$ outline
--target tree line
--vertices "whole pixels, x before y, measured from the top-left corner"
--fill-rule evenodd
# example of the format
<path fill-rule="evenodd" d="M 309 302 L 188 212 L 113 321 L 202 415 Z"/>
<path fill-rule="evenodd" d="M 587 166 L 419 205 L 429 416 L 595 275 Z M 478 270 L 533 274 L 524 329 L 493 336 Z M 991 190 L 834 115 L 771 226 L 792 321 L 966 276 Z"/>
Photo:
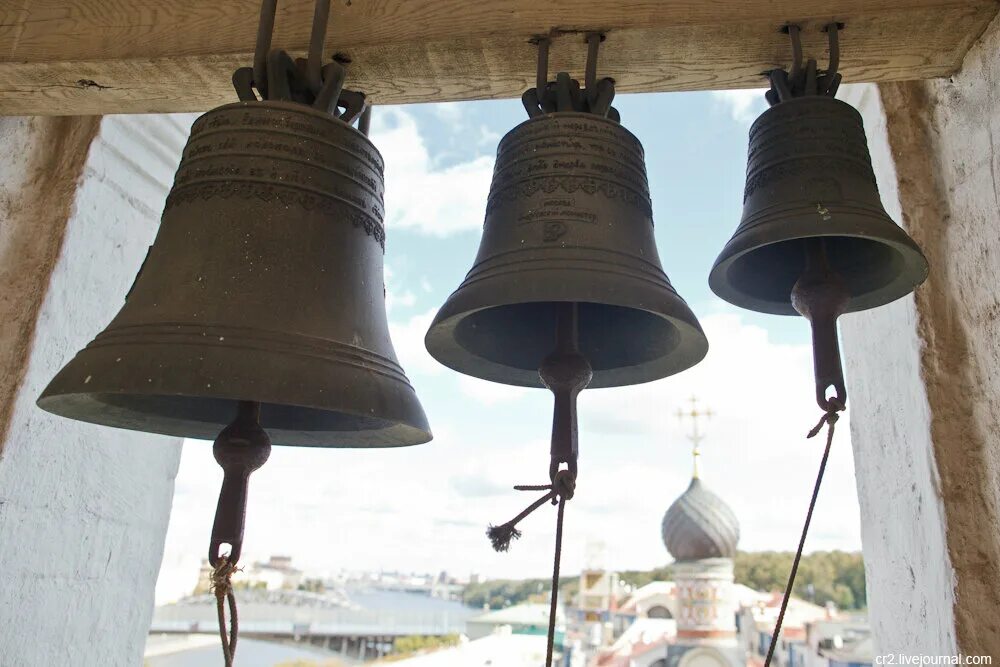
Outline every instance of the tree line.
<path fill-rule="evenodd" d="M 822 605 L 832 601 L 840 609 L 857 610 L 866 608 L 866 590 L 863 559 L 859 552 L 828 551 L 806 554 L 801 560 L 793 592 L 795 596 Z M 548 597 L 552 582 L 546 579 L 524 579 L 520 580 L 492 580 L 469 585 L 464 591 L 463 600 L 467 605 L 479 608 L 497 609 L 526 602 L 544 602 Z M 734 559 L 735 582 L 763 592 L 780 592 L 784 590 L 794 555 L 790 552 L 765 551 L 759 552 L 741 552 Z M 619 573 L 620 581 L 634 589 L 655 581 L 669 581 L 674 578 L 670 565 L 664 567 L 643 571 L 624 571 Z M 569 601 L 573 599 L 579 588 L 579 577 L 562 577 L 560 581 L 560 596 Z"/>

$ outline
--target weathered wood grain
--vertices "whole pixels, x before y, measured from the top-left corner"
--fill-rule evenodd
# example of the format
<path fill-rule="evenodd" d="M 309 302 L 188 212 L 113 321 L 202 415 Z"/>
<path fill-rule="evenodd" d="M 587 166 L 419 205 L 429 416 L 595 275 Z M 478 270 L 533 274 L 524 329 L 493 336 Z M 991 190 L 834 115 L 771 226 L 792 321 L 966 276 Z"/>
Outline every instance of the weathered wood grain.
<path fill-rule="evenodd" d="M 947 76 L 957 70 L 966 51 L 998 11 L 997 0 L 614 0 L 335 0 L 327 42 L 329 51 L 350 60 L 349 87 L 366 91 L 376 104 L 517 97 L 534 79 L 535 50 L 529 40 L 543 34 L 552 36 L 551 72 L 564 69 L 581 76 L 585 53 L 583 33 L 596 29 L 608 32 L 601 54 L 600 75 L 616 78 L 620 92 L 726 89 L 762 85 L 761 71 L 788 63 L 787 37 L 778 31 L 787 20 L 803 24 L 806 52 L 824 60 L 825 37 L 818 28 L 834 19 L 848 24 L 842 35 L 842 71 L 847 81 L 889 81 Z M 249 64 L 256 28 L 258 0 L 157 0 L 0 0 L 0 114 L 72 114 L 189 111 L 204 110 L 235 99 L 228 79 L 236 67 Z M 279 4 L 274 44 L 303 55 L 312 16 L 312 0 L 287 0 Z"/>

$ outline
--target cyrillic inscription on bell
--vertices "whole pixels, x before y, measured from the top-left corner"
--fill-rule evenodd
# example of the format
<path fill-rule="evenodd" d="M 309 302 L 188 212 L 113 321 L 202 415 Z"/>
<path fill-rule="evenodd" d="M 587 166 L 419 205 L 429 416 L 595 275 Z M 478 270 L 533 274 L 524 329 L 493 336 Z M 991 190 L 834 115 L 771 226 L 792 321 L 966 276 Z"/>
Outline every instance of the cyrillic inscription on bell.
<path fill-rule="evenodd" d="M 642 146 L 636 137 L 617 122 L 591 113 L 561 112 L 534 117 L 513 129 L 500 142 L 480 248 L 472 269 L 438 314 L 426 338 L 428 350 L 441 362 L 462 372 L 493 381 L 524 386 L 542 386 L 537 370 L 556 341 L 557 303 L 578 302 L 580 351 L 593 365 L 593 388 L 648 382 L 684 370 L 699 361 L 707 352 L 707 342 L 693 314 L 671 285 L 660 264 L 653 233 L 652 214 Z"/>
<path fill-rule="evenodd" d="M 330 446 L 386 446 L 421 443 L 431 439 L 425 416 L 391 346 L 384 306 L 383 265 L 383 159 L 367 137 L 339 119 L 301 104 L 269 101 L 231 104 L 211 111 L 196 120 L 164 212 L 160 230 L 122 310 L 110 325 L 53 380 L 38 402 L 42 408 L 64 416 L 114 426 L 211 440 L 233 419 L 239 400 L 262 402 L 260 422 L 275 444 Z"/>

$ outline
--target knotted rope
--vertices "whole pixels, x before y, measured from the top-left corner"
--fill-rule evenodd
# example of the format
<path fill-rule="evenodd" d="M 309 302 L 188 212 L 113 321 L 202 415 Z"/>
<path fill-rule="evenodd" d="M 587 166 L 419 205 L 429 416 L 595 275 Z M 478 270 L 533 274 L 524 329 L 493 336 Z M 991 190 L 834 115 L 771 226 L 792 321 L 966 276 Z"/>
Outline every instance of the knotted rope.
<path fill-rule="evenodd" d="M 828 425 L 826 444 L 798 545 L 797 551 L 795 555 L 774 631 L 772 635 L 764 667 L 769 667 L 780 635 L 785 615 L 792 591 L 807 536 L 831 449 L 836 424 L 839 419 L 839 411 L 845 410 L 845 406 L 834 399 L 828 399 L 829 407 L 816 425 L 807 433 L 807 438 L 812 438 L 819 434 L 824 425 Z"/>
<path fill-rule="evenodd" d="M 557 609 L 565 504 L 574 496 L 576 483 L 576 472 L 564 469 L 555 473 L 552 485 L 520 485 L 513 487 L 519 491 L 548 491 L 545 495 L 534 502 L 512 520 L 502 525 L 489 527 L 487 534 L 496 552 L 508 552 L 512 540 L 520 538 L 521 532 L 515 527 L 518 523 L 547 502 L 558 505 L 552 581 L 550 601 L 550 614 L 547 638 L 547 649 L 545 667 L 551 667 L 553 658 Z"/>
<path fill-rule="evenodd" d="M 211 577 L 211 588 L 216 597 L 217 603 L 217 611 L 220 637 L 225 660 L 225 667 L 232 667 L 235 654 L 238 634 L 238 618 L 236 602 L 231 581 L 232 576 L 239 568 L 234 564 L 230 564 L 228 557 L 224 556 L 219 558 Z M 226 620 L 225 616 L 227 601 L 229 609 L 230 619 L 228 634 L 226 628 Z"/>

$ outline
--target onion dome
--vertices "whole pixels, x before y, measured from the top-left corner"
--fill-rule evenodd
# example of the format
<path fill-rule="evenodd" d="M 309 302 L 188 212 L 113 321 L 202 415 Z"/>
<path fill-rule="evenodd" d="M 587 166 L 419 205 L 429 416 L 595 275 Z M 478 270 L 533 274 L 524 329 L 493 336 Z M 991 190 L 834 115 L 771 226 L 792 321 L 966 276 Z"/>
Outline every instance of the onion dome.
<path fill-rule="evenodd" d="M 739 523 L 731 508 L 718 496 L 707 488 L 696 475 L 686 491 L 674 501 L 665 514 L 662 525 L 662 538 L 669 553 L 678 561 L 688 561 L 722 557 L 731 558 L 735 557 L 739 536 Z"/>

